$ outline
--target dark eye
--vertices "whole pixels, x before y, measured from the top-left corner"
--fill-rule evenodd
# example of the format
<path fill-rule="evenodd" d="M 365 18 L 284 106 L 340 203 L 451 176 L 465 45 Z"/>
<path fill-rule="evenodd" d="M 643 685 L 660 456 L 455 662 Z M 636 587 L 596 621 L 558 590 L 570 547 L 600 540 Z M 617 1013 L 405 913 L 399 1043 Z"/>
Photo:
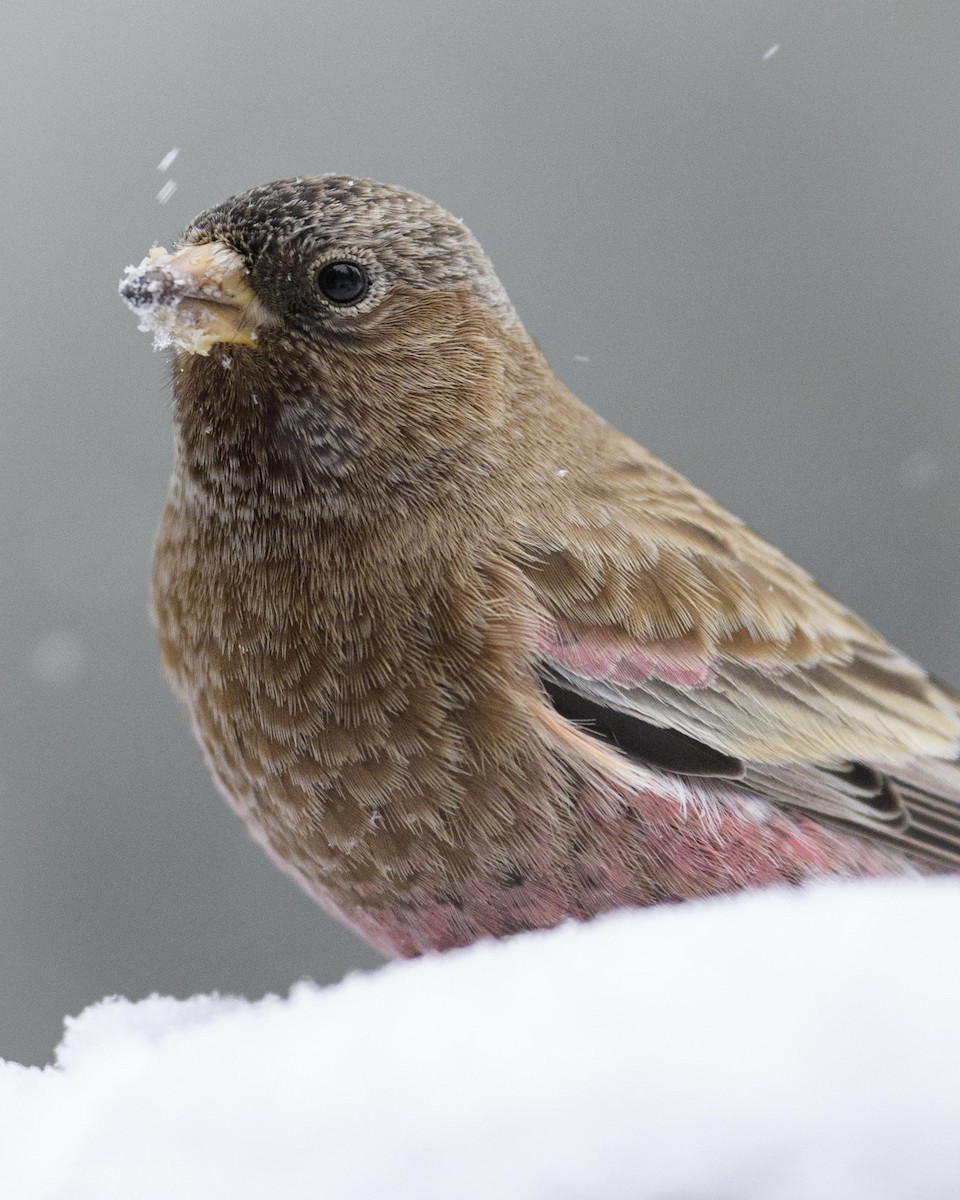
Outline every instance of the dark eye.
<path fill-rule="evenodd" d="M 359 265 L 349 262 L 332 262 L 319 269 L 317 276 L 317 285 L 321 293 L 331 302 L 338 305 L 349 305 L 358 303 L 366 294 L 369 288 L 369 279 L 365 270 Z"/>

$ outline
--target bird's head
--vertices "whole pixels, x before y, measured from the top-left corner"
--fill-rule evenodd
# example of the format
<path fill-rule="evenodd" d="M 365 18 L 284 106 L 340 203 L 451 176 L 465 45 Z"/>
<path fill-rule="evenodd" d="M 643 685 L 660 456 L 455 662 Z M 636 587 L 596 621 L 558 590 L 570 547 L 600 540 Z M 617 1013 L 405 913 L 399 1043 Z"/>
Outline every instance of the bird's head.
<path fill-rule="evenodd" d="M 454 459 L 477 467 L 485 434 L 502 422 L 509 367 L 517 338 L 532 347 L 488 258 L 464 224 L 424 196 L 368 180 L 329 176 L 276 181 L 234 197 L 196 217 L 172 254 L 157 246 L 137 267 L 128 268 L 119 290 L 159 346 L 175 346 L 174 387 L 182 445 L 198 459 L 215 463 L 244 443 L 252 470 L 306 472 L 309 483 L 358 473 L 384 479 L 400 490 L 414 478 L 442 478 Z"/>
<path fill-rule="evenodd" d="M 277 181 L 235 196 L 197 216 L 187 228 L 175 253 L 155 247 L 139 266 L 127 269 L 119 291 L 159 342 L 205 357 L 218 345 L 231 344 L 252 348 L 277 336 L 298 336 L 314 344 L 358 342 L 371 337 L 401 309 L 415 320 L 418 308 L 436 322 L 436 297 L 461 292 L 508 325 L 517 318 L 488 257 L 463 223 L 422 195 L 369 180 L 333 175 Z"/>

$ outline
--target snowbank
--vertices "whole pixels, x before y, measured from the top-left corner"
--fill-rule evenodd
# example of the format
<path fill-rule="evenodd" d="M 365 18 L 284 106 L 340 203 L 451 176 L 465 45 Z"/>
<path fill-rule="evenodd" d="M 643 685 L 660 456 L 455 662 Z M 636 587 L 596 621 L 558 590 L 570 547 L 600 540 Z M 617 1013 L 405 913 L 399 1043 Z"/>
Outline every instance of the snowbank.
<path fill-rule="evenodd" d="M 818 886 L 629 914 L 383 969 L 324 990 L 302 984 L 286 999 L 107 1000 L 70 1022 L 53 1068 L 0 1067 L 0 1194 L 22 1200 L 269 1200 L 640 1200 L 646 1198 L 873 1200 L 960 1197 L 960 880 Z"/>

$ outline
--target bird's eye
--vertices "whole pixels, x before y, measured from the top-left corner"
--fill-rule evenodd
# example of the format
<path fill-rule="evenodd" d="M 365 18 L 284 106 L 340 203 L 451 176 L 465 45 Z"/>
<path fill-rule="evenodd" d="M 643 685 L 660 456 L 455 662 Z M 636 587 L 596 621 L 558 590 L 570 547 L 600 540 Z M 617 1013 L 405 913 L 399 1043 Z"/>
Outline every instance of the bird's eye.
<path fill-rule="evenodd" d="M 367 273 L 363 267 L 351 262 L 332 262 L 322 267 L 317 274 L 317 285 L 323 296 L 333 304 L 346 306 L 355 304 L 362 300 L 369 289 L 370 283 Z"/>

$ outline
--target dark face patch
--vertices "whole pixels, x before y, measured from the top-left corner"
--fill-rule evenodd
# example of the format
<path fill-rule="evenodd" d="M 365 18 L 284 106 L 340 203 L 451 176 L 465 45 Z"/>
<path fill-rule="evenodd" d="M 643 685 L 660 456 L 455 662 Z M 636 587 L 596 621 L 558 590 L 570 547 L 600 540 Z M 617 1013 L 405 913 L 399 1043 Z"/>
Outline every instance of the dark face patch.
<path fill-rule="evenodd" d="M 288 241 L 301 229 L 310 223 L 321 199 L 321 190 L 316 185 L 321 181 L 297 180 L 276 181 L 232 197 L 194 218 L 185 231 L 183 241 L 187 243 L 221 241 L 241 253 L 252 269 L 269 248 Z"/>

